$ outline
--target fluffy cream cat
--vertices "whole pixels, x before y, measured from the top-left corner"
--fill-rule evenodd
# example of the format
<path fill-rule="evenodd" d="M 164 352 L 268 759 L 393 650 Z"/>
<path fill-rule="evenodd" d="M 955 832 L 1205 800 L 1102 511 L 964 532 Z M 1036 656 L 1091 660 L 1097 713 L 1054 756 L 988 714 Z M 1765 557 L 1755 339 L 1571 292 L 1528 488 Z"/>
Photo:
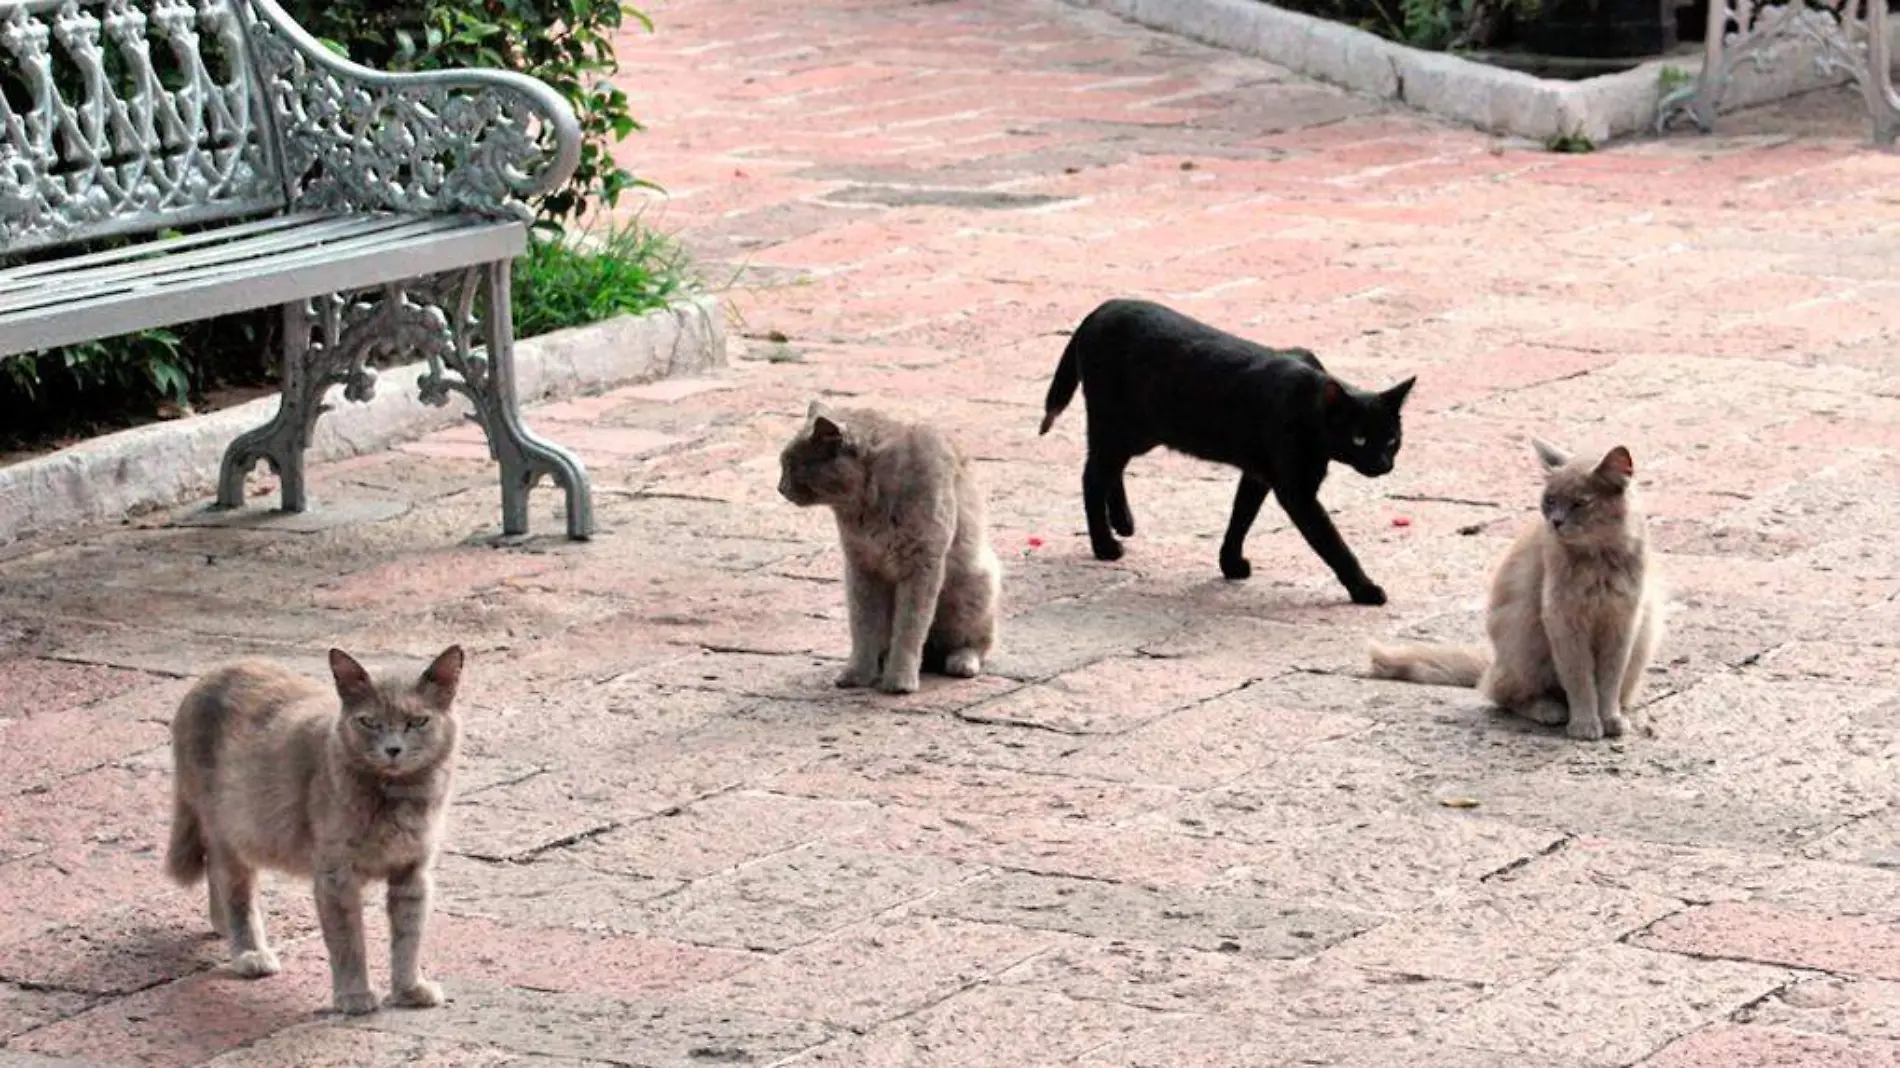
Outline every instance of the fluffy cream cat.
<path fill-rule="evenodd" d="M 1500 707 L 1539 724 L 1565 725 L 1568 736 L 1585 741 L 1622 735 L 1628 728 L 1627 711 L 1664 633 L 1661 586 L 1647 547 L 1645 524 L 1632 488 L 1634 465 L 1629 451 L 1618 445 L 1595 464 L 1576 461 L 1556 446 L 1534 440 L 1535 451 L 1547 470 L 1541 521 L 1526 529 L 1509 550 L 1494 577 L 1486 622 L 1493 653 L 1448 646 L 1412 645 L 1371 648 L 1373 677 L 1446 685 L 1475 686 Z"/>

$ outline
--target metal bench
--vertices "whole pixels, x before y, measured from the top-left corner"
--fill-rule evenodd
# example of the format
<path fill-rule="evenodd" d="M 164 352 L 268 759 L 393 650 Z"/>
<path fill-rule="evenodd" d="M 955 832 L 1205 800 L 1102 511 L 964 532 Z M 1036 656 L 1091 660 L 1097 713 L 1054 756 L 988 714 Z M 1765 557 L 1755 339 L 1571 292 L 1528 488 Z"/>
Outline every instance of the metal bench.
<path fill-rule="evenodd" d="M 215 507 L 240 508 L 247 474 L 263 459 L 279 475 L 283 510 L 305 510 L 304 455 L 332 385 L 356 402 L 374 396 L 373 357 L 426 359 L 420 386 L 424 401 L 442 406 L 454 391 L 467 397 L 501 471 L 504 534 L 529 532 L 528 492 L 546 475 L 565 489 L 568 536 L 582 540 L 594 532 L 589 482 L 579 458 L 529 432 L 520 418 L 513 372 L 510 263 L 526 249 L 531 198 L 565 183 L 580 157 L 581 130 L 565 99 L 535 79 L 506 71 L 378 72 L 344 61 L 305 32 L 272 0 L 0 0 L 0 357 L 248 310 L 281 308 L 282 397 L 274 419 L 236 438 L 224 455 Z"/>

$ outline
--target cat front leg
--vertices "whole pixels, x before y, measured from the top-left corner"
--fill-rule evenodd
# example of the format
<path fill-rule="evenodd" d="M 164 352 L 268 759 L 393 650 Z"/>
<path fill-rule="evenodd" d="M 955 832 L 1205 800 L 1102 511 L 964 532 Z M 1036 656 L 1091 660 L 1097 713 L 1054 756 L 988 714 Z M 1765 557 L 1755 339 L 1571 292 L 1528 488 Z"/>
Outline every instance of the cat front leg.
<path fill-rule="evenodd" d="M 391 992 L 384 1004 L 395 1007 L 424 1008 L 440 1006 L 444 1000 L 440 986 L 422 976 L 419 963 L 421 946 L 430 908 L 432 893 L 432 874 L 425 865 L 417 865 L 408 870 L 391 874 L 387 889 L 387 909 L 390 928 Z"/>
<path fill-rule="evenodd" d="M 1547 616 L 1546 625 L 1550 638 L 1554 667 L 1565 693 L 1568 712 L 1566 734 L 1572 739 L 1594 741 L 1604 738 L 1605 726 L 1601 713 L 1597 672 L 1597 659 L 1590 649 L 1586 633 Z"/>
<path fill-rule="evenodd" d="M 1284 485 L 1276 488 L 1281 505 L 1310 547 L 1328 564 L 1345 587 L 1354 603 L 1371 606 L 1383 605 L 1388 601 L 1385 591 L 1365 575 L 1355 556 L 1343 541 L 1326 510 L 1314 494 L 1289 493 Z"/>
<path fill-rule="evenodd" d="M 919 688 L 923 648 L 934 620 L 946 573 L 944 561 L 938 556 L 896 585 L 889 652 L 877 688 L 885 693 L 912 693 Z"/>
<path fill-rule="evenodd" d="M 1250 577 L 1251 565 L 1244 555 L 1244 542 L 1271 490 L 1267 482 L 1254 476 L 1243 474 L 1238 485 L 1229 524 L 1220 548 L 1219 559 L 1220 570 L 1225 578 L 1238 581 Z"/>
<path fill-rule="evenodd" d="M 877 682 L 890 644 L 892 632 L 893 588 L 887 583 L 847 558 L 845 577 L 851 644 L 850 658 L 846 668 L 836 679 L 836 685 L 842 688 L 858 688 L 872 686 Z"/>
<path fill-rule="evenodd" d="M 1626 674 L 1629 670 L 1638 635 L 1636 628 L 1632 626 L 1614 640 L 1605 641 L 1598 651 L 1595 671 L 1598 699 L 1598 709 L 1605 737 L 1618 737 L 1626 733 L 1629 726 L 1623 703 Z"/>
<path fill-rule="evenodd" d="M 367 1014 L 378 1007 L 378 998 L 368 979 L 363 927 L 361 882 L 352 868 L 345 863 L 319 866 L 315 879 L 315 897 L 320 924 L 330 963 L 335 1011 L 349 1015 Z"/>

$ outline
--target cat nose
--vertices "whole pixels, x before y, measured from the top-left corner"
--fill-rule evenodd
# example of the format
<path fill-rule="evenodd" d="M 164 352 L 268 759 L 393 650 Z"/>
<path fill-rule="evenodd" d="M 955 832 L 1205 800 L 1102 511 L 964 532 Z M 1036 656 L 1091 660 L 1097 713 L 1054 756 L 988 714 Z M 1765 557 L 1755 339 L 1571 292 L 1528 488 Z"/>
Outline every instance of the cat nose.
<path fill-rule="evenodd" d="M 383 748 L 387 757 L 394 758 L 400 756 L 402 751 L 400 746 L 391 745 Z"/>

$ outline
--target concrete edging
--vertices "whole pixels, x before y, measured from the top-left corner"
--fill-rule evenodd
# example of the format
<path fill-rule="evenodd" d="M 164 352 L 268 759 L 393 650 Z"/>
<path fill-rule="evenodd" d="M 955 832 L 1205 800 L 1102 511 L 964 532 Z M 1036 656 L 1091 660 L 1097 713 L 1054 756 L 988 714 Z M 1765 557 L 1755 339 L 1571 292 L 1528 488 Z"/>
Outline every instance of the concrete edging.
<path fill-rule="evenodd" d="M 1549 142 L 1557 138 L 1584 137 L 1597 144 L 1654 128 L 1664 69 L 1673 68 L 1693 77 L 1701 71 L 1703 52 L 1654 59 L 1626 72 L 1578 81 L 1546 79 L 1445 54 L 1414 49 L 1352 27 L 1252 0 L 1070 0 L 1138 23 L 1267 60 L 1299 73 L 1497 133 Z M 1736 66 L 1720 109 L 1725 112 L 1847 82 L 1845 73 L 1821 74 L 1814 64 L 1819 50 L 1812 42 L 1788 40 L 1775 47 L 1773 65 L 1762 71 L 1745 62 Z"/>
<path fill-rule="evenodd" d="M 238 434 L 267 422 L 277 410 L 278 397 L 270 396 L 208 414 L 111 433 L 41 457 L 0 468 L 0 545 L 53 529 L 110 522 L 144 509 L 173 506 L 210 493 L 215 487 L 224 449 Z M 629 384 L 689 374 L 726 365 L 726 336 L 723 312 L 714 298 L 705 295 L 639 316 L 627 316 L 517 341 L 515 348 L 517 391 L 523 405 Z M 417 384 L 427 365 L 414 363 L 379 371 L 375 398 L 362 405 L 344 400 L 336 386 L 326 398 L 334 407 L 319 420 L 308 456 L 312 463 L 370 453 L 463 421 L 470 405 L 457 393 L 442 408 L 421 403 Z"/>

